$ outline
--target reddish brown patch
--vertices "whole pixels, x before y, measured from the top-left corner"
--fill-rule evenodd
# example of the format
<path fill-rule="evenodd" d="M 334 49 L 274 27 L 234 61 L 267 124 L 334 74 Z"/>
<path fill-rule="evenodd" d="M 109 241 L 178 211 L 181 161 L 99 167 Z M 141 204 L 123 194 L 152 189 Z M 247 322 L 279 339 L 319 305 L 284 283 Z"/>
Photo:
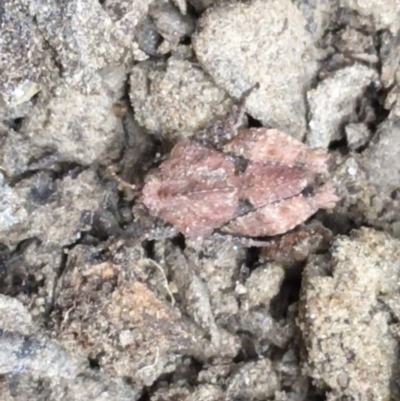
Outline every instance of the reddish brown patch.
<path fill-rule="evenodd" d="M 305 196 L 302 192 L 307 187 L 314 186 L 314 174 L 327 172 L 329 158 L 327 154 L 312 150 L 293 138 L 279 131 L 261 128 L 241 130 L 238 136 L 227 144 L 224 148 L 230 155 L 195 142 L 185 141 L 178 143 L 173 149 L 168 160 L 149 176 L 143 190 L 142 201 L 153 215 L 161 218 L 177 227 L 184 234 L 188 236 L 203 235 L 223 226 L 223 232 L 247 236 L 271 236 L 284 233 L 306 220 L 320 208 L 329 208 L 338 201 L 332 186 L 317 188 L 313 196 Z M 241 172 L 236 172 L 234 158 L 239 156 L 245 158 L 247 167 Z M 240 200 L 247 202 L 250 207 L 239 209 Z"/>

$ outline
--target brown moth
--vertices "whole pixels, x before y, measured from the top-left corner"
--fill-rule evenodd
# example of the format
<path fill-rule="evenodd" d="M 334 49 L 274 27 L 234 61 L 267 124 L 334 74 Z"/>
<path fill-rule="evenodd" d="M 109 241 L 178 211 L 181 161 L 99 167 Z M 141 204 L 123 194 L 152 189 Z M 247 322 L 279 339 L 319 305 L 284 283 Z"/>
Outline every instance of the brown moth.
<path fill-rule="evenodd" d="M 338 200 L 329 178 L 328 170 L 330 157 L 326 152 L 312 149 L 290 136 L 276 129 L 251 128 L 238 130 L 234 137 L 217 149 L 192 141 L 183 141 L 176 144 L 167 160 L 148 176 L 143 189 L 141 200 L 153 216 L 158 217 L 178 228 L 186 237 L 204 236 L 215 230 L 225 233 L 243 236 L 257 237 L 272 236 L 285 233 L 305 221 L 320 209 L 333 208 Z M 320 185 L 321 177 L 325 183 Z"/>

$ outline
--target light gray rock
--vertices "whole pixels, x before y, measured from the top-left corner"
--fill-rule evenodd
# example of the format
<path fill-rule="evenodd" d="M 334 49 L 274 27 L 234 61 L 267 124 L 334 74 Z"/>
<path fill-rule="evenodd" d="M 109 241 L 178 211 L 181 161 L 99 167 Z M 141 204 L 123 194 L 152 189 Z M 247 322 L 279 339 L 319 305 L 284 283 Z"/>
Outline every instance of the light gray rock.
<path fill-rule="evenodd" d="M 105 0 L 102 5 L 114 24 L 113 29 L 113 33 L 119 42 L 127 51 L 127 59 L 131 62 L 133 59 L 138 61 L 147 59 L 148 57 L 139 47 L 137 42 L 135 29 L 142 19 L 146 17 L 148 12 L 149 6 L 154 0 Z"/>
<path fill-rule="evenodd" d="M 10 179 L 18 179 L 24 173 L 28 171 L 35 171 L 44 168 L 49 168 L 61 160 L 60 155 L 57 151 L 49 152 L 49 149 L 44 148 L 35 145 L 24 135 L 11 129 L 4 129 L 0 138 L 0 163 L 3 173 Z"/>
<path fill-rule="evenodd" d="M 172 0 L 172 1 L 178 8 L 182 15 L 186 15 L 187 13 L 187 5 L 186 0 Z"/>
<path fill-rule="evenodd" d="M 76 177 L 72 174 L 66 176 L 62 179 L 54 181 L 45 173 L 40 173 L 28 179 L 21 181 L 13 187 L 8 186 L 3 179 L 2 190 L 2 200 L 0 218 L 0 241 L 12 245 L 28 238 L 39 238 L 45 246 L 59 248 L 72 243 L 79 239 L 82 232 L 91 228 L 93 216 L 101 207 L 104 195 L 94 172 L 88 170 L 81 173 Z"/>
<path fill-rule="evenodd" d="M 400 59 L 400 38 L 396 35 L 391 34 L 389 31 L 383 31 L 381 37 L 380 50 L 380 62 L 382 63 L 381 72 L 381 78 L 382 84 L 386 89 L 392 86 L 396 77 L 397 81 L 398 79 Z"/>
<path fill-rule="evenodd" d="M 21 133 L 35 146 L 59 153 L 60 161 L 75 162 L 84 165 L 89 165 L 96 161 L 109 157 L 122 146 L 123 131 L 120 119 L 113 114 L 112 107 L 115 98 L 107 94 L 105 88 L 102 94 L 86 95 L 67 87 L 59 87 L 52 96 L 40 98 L 36 106 L 25 120 L 21 128 Z"/>
<path fill-rule="evenodd" d="M 366 124 L 362 123 L 352 123 L 345 126 L 345 131 L 348 147 L 353 150 L 357 150 L 366 145 L 371 137 L 371 133 Z"/>
<path fill-rule="evenodd" d="M 100 93 L 103 89 L 101 71 L 111 65 L 116 65 L 147 57 L 140 49 L 135 39 L 134 28 L 142 15 L 147 15 L 148 5 L 154 0 L 130 2 L 127 20 L 115 18 L 107 12 L 112 8 L 108 3 L 103 6 L 98 2 L 90 2 L 79 0 L 71 0 L 60 2 L 35 0 L 28 3 L 24 0 L 4 2 L 3 22 L 0 33 L 0 65 L 2 72 L 0 79 L 0 93 L 8 106 L 15 106 L 27 101 L 44 88 L 53 88 L 63 80 L 71 87 L 85 94 Z M 131 24 L 126 35 L 126 24 Z"/>
<path fill-rule="evenodd" d="M 29 100 L 35 94 L 40 91 L 42 86 L 51 85 L 56 81 L 59 73 L 46 44 L 45 40 L 41 35 L 40 30 L 34 21 L 33 17 L 29 12 L 29 7 L 22 1 L 8 1 L 2 2 L 3 12 L 1 16 L 2 22 L 0 29 L 0 93 L 8 107 L 14 107 Z"/>
<path fill-rule="evenodd" d="M 263 124 L 277 128 L 298 138 L 303 138 L 306 128 L 304 93 L 317 71 L 317 51 L 313 43 L 313 38 L 306 28 L 306 20 L 300 10 L 289 0 L 275 0 L 267 2 L 259 0 L 249 2 L 223 3 L 206 11 L 199 22 L 200 27 L 193 39 L 193 44 L 198 60 L 219 86 L 226 90 L 231 96 L 238 97 L 246 90 L 259 82 L 260 88 L 252 93 L 246 103 L 247 112 L 253 117 L 260 120 Z"/>
<path fill-rule="evenodd" d="M 24 202 L 13 188 L 9 186 L 4 175 L 0 174 L 0 195 L 0 232 L 2 232 L 2 240 L 6 241 L 7 244 L 10 240 L 8 234 L 17 226 L 23 223 L 28 218 L 28 213 L 23 204 Z"/>
<path fill-rule="evenodd" d="M 344 124 L 357 121 L 356 109 L 357 102 L 362 96 L 368 85 L 374 83 L 378 86 L 378 75 L 375 70 L 359 64 L 355 65 L 343 68 L 321 82 L 316 89 L 310 90 L 307 94 L 310 118 L 309 127 L 310 132 L 307 136 L 307 144 L 311 147 L 316 148 L 318 147 L 327 148 L 332 141 L 340 139 L 343 133 L 341 130 Z"/>
<path fill-rule="evenodd" d="M 226 391 L 226 399 L 256 399 L 269 398 L 273 396 L 275 392 L 280 390 L 280 384 L 272 363 L 269 359 L 261 359 L 255 362 L 249 362 L 245 364 L 238 370 L 236 374 L 232 375 Z"/>
<path fill-rule="evenodd" d="M 352 225 L 368 225 L 388 232 L 396 237 L 400 237 L 400 207 L 399 196 L 400 180 L 398 172 L 400 168 L 399 154 L 400 144 L 400 108 L 396 103 L 388 117 L 378 126 L 376 131 L 370 139 L 367 148 L 360 153 L 356 153 L 343 157 L 337 157 L 336 166 L 333 177 L 339 195 L 342 201 L 337 205 L 336 212 L 350 220 Z"/>
<path fill-rule="evenodd" d="M 196 390 L 188 399 L 188 401 L 223 401 L 224 399 L 224 393 L 222 389 L 218 386 L 216 385 L 199 385 Z"/>
<path fill-rule="evenodd" d="M 156 0 L 149 6 L 149 16 L 153 21 L 157 30 L 165 39 L 173 44 L 177 45 L 182 38 L 186 36 L 190 36 L 193 32 L 195 27 L 194 20 L 188 15 L 182 15 L 177 7 L 176 7 L 170 2 L 163 0 Z"/>
<path fill-rule="evenodd" d="M 246 285 L 247 292 L 241 304 L 243 309 L 247 308 L 250 309 L 262 305 L 268 305 L 273 297 L 278 293 L 284 278 L 284 269 L 278 265 L 270 264 L 269 265 L 260 267 L 253 271 L 250 277 L 246 281 L 245 287 Z"/>
<path fill-rule="evenodd" d="M 375 23 L 377 31 L 378 30 L 388 29 L 394 33 L 398 32 L 400 25 L 400 0 L 340 0 L 341 6 L 349 8 L 355 11 L 361 15 L 371 17 Z"/>
<path fill-rule="evenodd" d="M 122 96 L 126 80 L 125 68 L 121 66 L 110 66 L 98 72 L 102 82 L 102 94 L 86 95 L 65 85 L 61 85 L 50 93 L 46 90 L 41 91 L 37 99 L 12 107 L 3 104 L 4 108 L 0 107 L 0 116 L 3 120 L 0 139 L 0 164 L 4 172 L 9 178 L 20 175 L 28 170 L 32 171 L 44 168 L 54 168 L 57 163 L 64 162 L 73 162 L 84 165 L 89 165 L 95 162 L 106 164 L 118 154 L 123 144 L 123 128 L 120 117 L 113 112 L 113 103 Z"/>
<path fill-rule="evenodd" d="M 314 383 L 321 389 L 329 389 L 329 399 L 336 400 L 348 397 L 354 399 L 390 399 L 390 384 L 397 353 L 397 341 L 391 333 L 391 315 L 381 304 L 378 297 L 382 294 L 392 294 L 396 296 L 399 290 L 400 260 L 400 243 L 387 234 L 369 229 L 362 229 L 353 233 L 350 237 L 340 237 L 335 240 L 332 250 L 332 259 L 317 257 L 309 262 L 305 270 L 303 279 L 299 323 L 302 333 L 307 356 L 304 362 L 305 371 L 314 379 Z"/>
<path fill-rule="evenodd" d="M 101 401 L 110 400 L 120 401 L 137 400 L 141 394 L 140 390 L 134 388 L 121 380 L 112 378 L 106 374 L 91 371 L 83 354 L 75 353 L 69 353 L 58 344 L 39 332 L 38 328 L 31 324 L 32 320 L 27 309 L 15 299 L 1 295 L 0 300 L 0 372 L 4 377 L 3 382 L 7 383 L 13 397 L 10 399 L 23 399 L 22 396 L 32 399 L 36 399 L 38 394 L 50 393 L 52 400 L 92 399 Z M 3 399 L 5 393 L 2 387 L 1 394 Z"/>
<path fill-rule="evenodd" d="M 157 133 L 177 138 L 183 138 L 191 135 L 203 128 L 214 118 L 225 114 L 230 110 L 232 103 L 223 90 L 219 89 L 205 73 L 189 61 L 171 57 L 167 62 L 152 62 L 148 61 L 139 64 L 133 68 L 130 79 L 131 92 L 130 96 L 137 120 L 144 127 L 152 133 Z"/>
<path fill-rule="evenodd" d="M 388 196 L 391 191 L 400 188 L 400 162 L 399 158 L 400 140 L 400 116 L 394 116 L 393 115 L 379 126 L 377 136 L 378 140 L 374 143 L 371 146 L 363 156 L 364 167 L 368 172 L 370 182 L 376 186 L 379 190 L 384 192 Z"/>
<path fill-rule="evenodd" d="M 33 102 L 32 100 L 19 104 L 15 106 L 6 103 L 0 95 L 0 124 L 1 128 L 0 129 L 15 128 L 16 125 L 19 125 L 17 120 L 21 119 L 30 113 L 33 107 Z"/>
<path fill-rule="evenodd" d="M 147 15 L 137 24 L 135 32 L 137 42 L 140 49 L 145 53 L 150 56 L 160 56 L 159 51 L 160 46 L 163 42 L 163 39 L 159 32 L 158 32 L 154 23 Z"/>
<path fill-rule="evenodd" d="M 307 22 L 307 28 L 313 35 L 314 41 L 321 39 L 329 25 L 332 21 L 333 17 L 338 9 L 339 5 L 339 0 L 322 1 L 320 0 L 309 0 L 305 1 L 301 0 L 295 0 L 294 2 L 299 8 L 303 14 Z"/>
<path fill-rule="evenodd" d="M 113 22 L 98 2 L 90 2 L 79 0 L 68 0 L 60 3 L 49 0 L 30 2 L 30 14 L 35 17 L 36 24 L 43 38 L 55 53 L 54 56 L 61 69 L 63 79 L 70 85 L 83 93 L 95 93 L 100 91 L 102 87 L 102 80 L 97 71 L 108 65 L 121 62 L 126 49 L 119 43 L 114 34 Z"/>
<path fill-rule="evenodd" d="M 28 310 L 24 306 L 23 304 L 16 299 L 2 294 L 0 294 L 0 329 L 15 332 L 19 332 L 23 335 L 29 335 L 35 332 L 36 328 L 32 322 L 32 318 Z"/>

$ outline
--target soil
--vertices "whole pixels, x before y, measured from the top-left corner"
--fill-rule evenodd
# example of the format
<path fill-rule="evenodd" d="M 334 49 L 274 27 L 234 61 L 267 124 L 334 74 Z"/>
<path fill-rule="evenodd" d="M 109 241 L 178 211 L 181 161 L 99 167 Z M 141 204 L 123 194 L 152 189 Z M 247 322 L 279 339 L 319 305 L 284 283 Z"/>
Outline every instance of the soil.
<path fill-rule="evenodd" d="M 400 315 L 400 110 L 398 77 L 400 73 L 400 1 L 394 0 L 113 0 L 94 1 L 4 0 L 0 4 L 0 399 L 5 400 L 40 400 L 239 401 L 400 400 L 399 359 Z M 215 232 L 202 236 L 185 235 L 141 204 L 142 187 L 178 142 L 200 138 L 207 143 L 224 138 L 226 117 L 246 92 L 244 126 L 279 130 L 305 143 L 310 149 L 331 154 L 330 178 L 339 199 L 333 210 L 322 210 L 283 235 L 243 239 Z"/>

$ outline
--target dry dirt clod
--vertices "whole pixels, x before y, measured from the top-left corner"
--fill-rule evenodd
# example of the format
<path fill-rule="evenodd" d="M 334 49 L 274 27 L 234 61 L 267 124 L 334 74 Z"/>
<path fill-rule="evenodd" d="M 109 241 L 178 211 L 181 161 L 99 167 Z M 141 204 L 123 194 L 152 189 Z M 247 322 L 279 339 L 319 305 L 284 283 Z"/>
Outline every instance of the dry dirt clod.
<path fill-rule="evenodd" d="M 230 108 L 232 103 L 223 90 L 217 87 L 207 75 L 190 61 L 172 57 L 166 62 L 161 61 L 157 62 L 150 61 L 138 64 L 133 69 L 130 76 L 130 97 L 137 121 L 151 133 L 159 134 L 174 140 L 189 137 L 204 127 L 215 117 L 225 115 Z"/>
<path fill-rule="evenodd" d="M 378 73 L 373 69 L 362 65 L 356 64 L 355 65 L 339 70 L 330 77 L 321 82 L 316 89 L 312 90 L 307 93 L 307 97 L 310 109 L 310 132 L 307 137 L 307 144 L 313 148 L 328 148 L 331 142 L 342 139 L 342 128 L 344 124 L 357 122 L 358 117 L 356 113 L 356 109 L 360 100 L 368 86 L 374 84 L 378 88 Z"/>
<path fill-rule="evenodd" d="M 300 226 L 295 230 L 277 238 L 272 238 L 266 245 L 262 247 L 260 257 L 265 260 L 270 262 L 274 261 L 287 268 L 292 268 L 306 261 L 311 254 L 328 250 L 333 236 L 331 231 L 318 222 L 305 226 Z"/>
<path fill-rule="evenodd" d="M 248 2 L 221 2 L 207 10 L 201 17 L 198 30 L 193 39 L 193 45 L 197 58 L 206 71 L 211 75 L 216 83 L 233 97 L 238 98 L 243 92 L 256 83 L 260 83 L 260 88 L 251 95 L 246 103 L 246 109 L 252 117 L 261 121 L 264 126 L 275 127 L 299 139 L 303 138 L 306 131 L 305 106 L 303 94 L 308 87 L 318 67 L 316 60 L 318 51 L 314 45 L 312 35 L 306 30 L 306 20 L 299 9 L 289 0 L 277 0 L 269 1 L 257 0 Z"/>
<path fill-rule="evenodd" d="M 179 310 L 176 306 L 163 269 L 147 261 L 143 254 L 143 248 L 138 244 L 127 248 L 123 243 L 116 243 L 105 249 L 77 245 L 69 254 L 68 267 L 58 284 L 55 312 L 52 316 L 58 340 L 69 349 L 79 349 L 91 358 L 97 358 L 104 370 L 115 376 L 129 376 L 142 385 L 151 385 L 160 374 L 173 372 L 181 362 L 182 357 L 187 354 L 191 355 L 198 353 L 198 346 L 203 343 L 202 332 L 189 321 L 184 321 Z M 99 252 L 109 253 L 109 259 L 96 261 L 95 256 Z M 63 313 L 61 321 L 57 315 L 58 310 Z"/>
<path fill-rule="evenodd" d="M 372 17 L 376 31 L 388 29 L 393 33 L 398 32 L 399 24 L 398 16 L 400 12 L 400 3 L 396 0 L 388 0 L 390 1 L 382 0 L 340 0 L 341 6 L 355 11 L 362 16 Z"/>
<path fill-rule="evenodd" d="M 304 273 L 300 313 L 298 323 L 303 335 L 305 350 L 303 362 L 306 371 L 312 376 L 319 387 L 329 389 L 330 399 L 340 399 L 344 397 L 364 399 L 389 399 L 390 384 L 398 346 L 397 341 L 392 334 L 390 328 L 393 322 L 387 310 L 379 302 L 380 294 L 385 294 L 387 298 L 397 297 L 400 268 L 399 242 L 388 235 L 369 229 L 362 229 L 353 233 L 350 237 L 337 238 L 332 248 L 332 260 L 316 257 L 309 261 Z"/>
<path fill-rule="evenodd" d="M 272 362 L 267 359 L 262 359 L 256 362 L 251 362 L 243 365 L 234 376 L 233 375 L 228 386 L 225 398 L 227 400 L 234 398 L 240 397 L 254 399 L 259 399 L 262 397 L 270 397 L 274 395 L 276 391 L 280 390 L 278 378 L 272 366 Z"/>
<path fill-rule="evenodd" d="M 351 150 L 357 150 L 363 147 L 367 144 L 371 137 L 371 133 L 366 124 L 360 123 L 354 123 L 348 124 L 345 128 L 345 132 L 348 145 Z"/>
<path fill-rule="evenodd" d="M 75 90 L 59 86 L 54 96 L 43 96 L 37 103 L 30 116 L 25 119 L 21 128 L 21 132 L 30 143 L 32 148 L 37 147 L 41 149 L 51 150 L 58 155 L 58 159 L 78 163 L 85 166 L 90 165 L 96 162 L 107 164 L 118 154 L 123 144 L 123 132 L 121 121 L 113 112 L 113 105 L 116 100 L 112 93 L 88 95 L 84 95 Z M 119 86 L 123 84 L 125 73 L 117 69 L 118 74 Z"/>
<path fill-rule="evenodd" d="M 164 38 L 176 46 L 183 37 L 188 37 L 194 32 L 194 20 L 188 15 L 183 15 L 171 2 L 160 0 L 156 0 L 149 6 L 149 17 L 152 19 L 157 30 Z"/>
<path fill-rule="evenodd" d="M 94 399 L 102 401 L 109 400 L 137 401 L 141 395 L 141 391 L 117 378 L 113 378 L 103 372 L 94 372 L 89 368 L 87 360 L 83 353 L 78 352 L 68 353 L 66 349 L 43 333 L 39 327 L 35 325 L 27 309 L 15 299 L 1 295 L 0 300 L 0 372 L 5 375 L 10 386 L 5 385 L 0 391 L 2 399 L 6 399 L 6 394 L 10 391 L 13 400 L 18 399 L 22 395 L 34 399 L 43 392 L 43 383 L 45 383 L 46 391 L 51 394 L 53 400 L 72 399 Z M 11 310 L 13 314 L 13 319 L 8 315 Z"/>
<path fill-rule="evenodd" d="M 399 120 L 398 106 L 394 106 L 389 115 L 377 128 L 376 132 L 365 150 L 360 154 L 355 153 L 338 159 L 333 179 L 343 202 L 336 210 L 359 225 L 366 224 L 386 231 L 398 237 L 399 233 L 399 216 L 400 206 L 397 194 L 400 187 L 399 175 L 395 172 L 399 170 L 398 146 Z"/>

